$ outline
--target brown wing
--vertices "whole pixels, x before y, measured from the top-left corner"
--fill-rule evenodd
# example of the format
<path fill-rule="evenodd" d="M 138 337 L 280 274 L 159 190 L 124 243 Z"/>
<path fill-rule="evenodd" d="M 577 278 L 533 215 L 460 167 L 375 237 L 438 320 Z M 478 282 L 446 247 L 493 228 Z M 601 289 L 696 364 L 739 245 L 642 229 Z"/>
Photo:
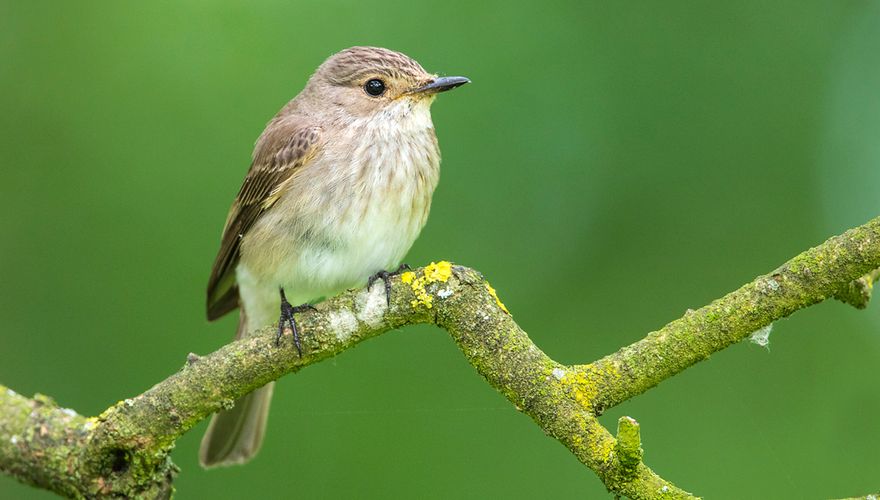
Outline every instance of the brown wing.
<path fill-rule="evenodd" d="M 254 156 L 254 160 L 228 215 L 219 250 L 214 262 L 207 288 L 207 318 L 212 321 L 238 307 L 238 288 L 235 282 L 235 268 L 239 260 L 241 239 L 263 212 L 271 207 L 281 194 L 286 182 L 296 169 L 306 163 L 314 155 L 321 137 L 321 127 L 288 125 L 273 122 L 258 142 Z"/>

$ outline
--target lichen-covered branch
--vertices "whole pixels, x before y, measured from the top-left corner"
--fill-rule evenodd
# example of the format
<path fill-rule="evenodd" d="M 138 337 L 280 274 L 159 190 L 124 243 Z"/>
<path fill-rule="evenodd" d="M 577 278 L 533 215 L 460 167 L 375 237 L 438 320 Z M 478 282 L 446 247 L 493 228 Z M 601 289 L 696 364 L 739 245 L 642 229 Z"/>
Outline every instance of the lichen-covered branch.
<path fill-rule="evenodd" d="M 772 321 L 838 293 L 851 282 L 880 266 L 880 217 L 804 253 L 776 270 L 608 357 L 588 365 L 564 366 L 546 356 L 514 321 L 491 286 L 476 271 L 442 262 L 395 277 L 389 306 L 382 286 L 346 292 L 319 305 L 318 310 L 297 316 L 305 337 L 302 357 L 289 345 L 276 348 L 273 328 L 232 343 L 205 357 L 189 356 L 180 371 L 140 395 L 117 403 L 97 417 L 86 418 L 61 408 L 44 396 L 28 399 L 0 386 L 0 469 L 28 483 L 72 497 L 135 496 L 165 499 L 173 492 L 172 482 L 177 471 L 168 456 L 175 440 L 201 420 L 265 383 L 337 354 L 362 341 L 407 324 L 433 323 L 447 330 L 471 364 L 491 384 L 598 475 L 611 492 L 633 498 L 694 498 L 654 473 L 642 461 L 639 426 L 633 419 L 620 420 L 617 440 L 597 420 L 599 412 L 640 393 Z"/>
<path fill-rule="evenodd" d="M 762 276 L 704 307 L 691 311 L 641 340 L 595 362 L 575 367 L 581 382 L 589 393 L 594 412 L 598 414 L 647 390 L 716 352 L 742 340 L 754 332 L 801 309 L 835 296 L 851 283 L 880 266 L 880 216 L 864 225 L 850 230 L 802 253 L 768 274 Z"/>

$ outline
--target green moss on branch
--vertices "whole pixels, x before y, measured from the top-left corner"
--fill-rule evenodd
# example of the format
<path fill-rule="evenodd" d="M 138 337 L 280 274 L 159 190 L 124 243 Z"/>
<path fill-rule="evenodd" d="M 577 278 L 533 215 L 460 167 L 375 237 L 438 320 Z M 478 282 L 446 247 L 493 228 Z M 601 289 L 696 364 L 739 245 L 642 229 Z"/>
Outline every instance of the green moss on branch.
<path fill-rule="evenodd" d="M 591 364 L 578 366 L 577 371 L 585 377 L 585 385 L 595 397 L 592 401 L 593 410 L 598 414 L 645 391 L 715 353 L 746 338 L 754 332 L 801 309 L 835 296 L 852 282 L 880 266 L 880 216 L 864 225 L 850 230 L 800 254 L 772 272 L 762 276 L 704 307 L 688 313 L 641 340 Z"/>

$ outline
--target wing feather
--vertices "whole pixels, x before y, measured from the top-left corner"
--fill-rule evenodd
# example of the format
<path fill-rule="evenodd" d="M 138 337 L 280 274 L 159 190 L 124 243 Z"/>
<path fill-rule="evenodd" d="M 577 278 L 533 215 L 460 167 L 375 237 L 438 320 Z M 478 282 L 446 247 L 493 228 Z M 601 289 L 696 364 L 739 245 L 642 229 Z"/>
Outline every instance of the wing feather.
<path fill-rule="evenodd" d="M 294 172 L 305 164 L 314 156 L 321 139 L 321 128 L 316 126 L 279 125 L 271 124 L 258 142 L 253 162 L 228 215 L 219 250 L 214 262 L 207 288 L 207 316 L 209 320 L 214 320 L 238 307 L 238 288 L 235 282 L 235 270 L 240 254 L 240 241 L 260 216 L 277 201 Z"/>

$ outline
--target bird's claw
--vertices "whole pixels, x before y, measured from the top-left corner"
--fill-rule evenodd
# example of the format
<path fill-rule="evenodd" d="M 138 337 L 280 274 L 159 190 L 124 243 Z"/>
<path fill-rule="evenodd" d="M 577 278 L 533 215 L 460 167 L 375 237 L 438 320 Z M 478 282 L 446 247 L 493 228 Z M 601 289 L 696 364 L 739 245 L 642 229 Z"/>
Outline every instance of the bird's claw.
<path fill-rule="evenodd" d="M 278 323 L 278 328 L 276 338 L 276 346 L 279 346 L 286 326 L 289 326 L 293 336 L 295 346 L 300 357 L 302 356 L 302 347 L 299 332 L 295 318 L 295 314 L 308 310 L 317 311 L 315 307 L 307 303 L 296 306 L 293 306 L 287 301 L 282 288 L 281 293 L 281 298 L 280 315 Z"/>
<path fill-rule="evenodd" d="M 372 288 L 372 284 L 381 278 L 384 284 L 387 305 L 390 306 L 391 286 L 390 278 L 399 274 L 405 270 L 407 271 L 412 270 L 408 264 L 401 264 L 394 272 L 390 272 L 383 270 L 372 275 L 368 280 L 367 286 L 368 290 Z"/>

